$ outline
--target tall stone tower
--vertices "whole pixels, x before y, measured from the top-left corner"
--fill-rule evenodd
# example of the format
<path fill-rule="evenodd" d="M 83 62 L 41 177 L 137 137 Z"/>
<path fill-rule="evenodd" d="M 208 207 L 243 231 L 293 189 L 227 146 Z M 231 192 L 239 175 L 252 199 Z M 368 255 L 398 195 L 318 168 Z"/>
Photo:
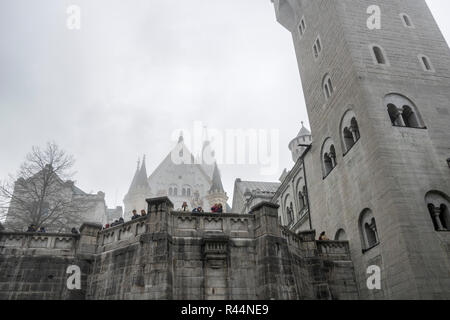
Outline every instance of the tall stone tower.
<path fill-rule="evenodd" d="M 318 231 L 326 231 L 330 238 L 349 240 L 361 298 L 414 299 L 450 299 L 450 293 L 450 165 L 447 160 L 450 156 L 450 51 L 424 0 L 338 0 L 273 0 L 278 21 L 292 33 L 314 142 L 305 160 L 308 185 L 312 225 Z M 367 279 L 378 267 L 381 272 L 381 289 L 367 287 Z"/>

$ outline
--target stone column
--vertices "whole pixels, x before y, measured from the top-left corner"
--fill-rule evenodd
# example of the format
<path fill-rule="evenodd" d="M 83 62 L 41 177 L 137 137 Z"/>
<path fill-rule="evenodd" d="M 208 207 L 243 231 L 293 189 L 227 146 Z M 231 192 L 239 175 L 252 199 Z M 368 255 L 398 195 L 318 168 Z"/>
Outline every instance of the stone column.
<path fill-rule="evenodd" d="M 80 229 L 80 238 L 78 247 L 79 253 L 95 254 L 97 247 L 98 234 L 102 229 L 102 225 L 93 223 L 83 223 Z"/>
<path fill-rule="evenodd" d="M 157 198 L 145 199 L 148 204 L 148 209 L 147 211 L 149 216 L 147 219 L 148 228 L 148 232 L 153 233 L 168 231 L 169 213 L 173 210 L 174 206 L 168 197 L 161 197 Z"/>
<path fill-rule="evenodd" d="M 402 116 L 403 110 L 398 110 L 397 115 L 396 122 L 398 123 L 397 125 L 405 127 L 406 125 L 404 121 Z"/>
<path fill-rule="evenodd" d="M 256 299 L 263 300 L 275 300 L 298 299 L 298 290 L 296 286 L 288 248 L 286 240 L 281 235 L 281 229 L 278 222 L 278 210 L 279 206 L 273 203 L 264 202 L 252 207 L 255 217 L 255 225 L 254 229 L 256 248 Z"/>
<path fill-rule="evenodd" d="M 443 226 L 440 220 L 441 208 L 439 207 L 434 207 L 432 212 L 433 218 L 437 226 L 438 231 L 440 231 L 444 230 Z"/>

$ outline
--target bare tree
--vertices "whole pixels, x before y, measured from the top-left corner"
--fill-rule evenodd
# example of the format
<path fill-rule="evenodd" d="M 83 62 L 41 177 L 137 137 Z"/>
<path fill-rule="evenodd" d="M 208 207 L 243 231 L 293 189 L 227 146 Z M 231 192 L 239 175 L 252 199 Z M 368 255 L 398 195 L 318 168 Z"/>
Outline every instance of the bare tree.
<path fill-rule="evenodd" d="M 44 149 L 33 147 L 30 153 L 28 153 L 16 176 L 10 176 L 9 181 L 5 181 L 0 184 L 0 213 L 5 221 L 5 228 L 17 231 L 22 231 L 32 224 L 37 228 L 43 227 L 50 231 L 56 232 L 69 231 L 72 227 L 81 225 L 81 214 L 92 208 L 92 203 L 83 200 L 82 195 L 74 196 L 74 183 L 68 179 L 74 174 L 70 172 L 74 164 L 74 158 L 61 149 L 54 143 L 48 143 Z"/>

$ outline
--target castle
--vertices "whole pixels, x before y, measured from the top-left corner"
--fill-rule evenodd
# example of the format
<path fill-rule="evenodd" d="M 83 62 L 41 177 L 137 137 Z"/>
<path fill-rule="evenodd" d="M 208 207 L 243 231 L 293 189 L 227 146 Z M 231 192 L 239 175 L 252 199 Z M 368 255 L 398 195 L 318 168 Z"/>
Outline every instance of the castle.
<path fill-rule="evenodd" d="M 149 177 L 147 174 L 145 162 L 145 156 L 142 162 L 137 168 L 128 192 L 124 197 L 125 211 L 124 215 L 126 220 L 130 218 L 133 210 L 139 211 L 148 208 L 145 199 L 152 197 L 158 197 L 167 196 L 172 202 L 176 209 L 181 209 L 184 203 L 188 204 L 187 210 L 192 211 L 193 208 L 203 207 L 206 211 L 215 204 L 222 204 L 224 213 L 231 210 L 227 203 L 228 197 L 223 187 L 220 173 L 208 140 L 204 140 L 201 156 L 197 159 L 193 156 L 184 142 L 184 137 L 180 135 L 178 142 L 161 163 L 153 172 Z"/>
<path fill-rule="evenodd" d="M 303 125 L 289 145 L 295 165 L 282 173 L 279 183 L 235 180 L 232 208 L 221 214 L 182 212 L 178 210 L 185 201 L 192 207 L 228 202 L 216 163 L 204 167 L 187 161 L 174 165 L 170 153 L 150 177 L 146 174 L 145 159 L 138 166 L 129 191 L 124 200 L 126 216 L 133 210 L 148 208 L 148 216 L 105 230 L 94 224 L 83 224 L 80 235 L 60 234 L 36 234 L 0 232 L 0 268 L 5 271 L 0 276 L 0 299 L 49 298 L 116 299 L 450 299 L 450 79 L 450 51 L 424 0 L 339 0 L 272 0 L 278 21 L 292 33 L 312 132 Z M 81 290 L 71 291 L 65 287 L 65 268 L 70 264 L 79 265 L 83 273 Z M 380 269 L 381 287 L 374 290 L 367 286 L 368 270 L 374 266 Z M 180 137 L 175 151 L 184 159 L 193 159 Z M 382 23 L 379 28 L 369 28 L 368 21 L 379 9 Z M 318 241 L 315 230 L 327 232 L 332 241 Z M 49 271 L 35 273 L 37 261 Z"/>

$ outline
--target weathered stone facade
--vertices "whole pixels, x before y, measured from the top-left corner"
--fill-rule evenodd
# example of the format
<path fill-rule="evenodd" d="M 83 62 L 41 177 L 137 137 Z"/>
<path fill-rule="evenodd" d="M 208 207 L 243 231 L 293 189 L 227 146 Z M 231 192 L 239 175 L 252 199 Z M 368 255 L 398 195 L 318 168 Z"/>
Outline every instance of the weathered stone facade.
<path fill-rule="evenodd" d="M 194 213 L 175 212 L 169 198 L 149 199 L 149 215 L 110 229 L 102 230 L 100 225 L 83 224 L 80 235 L 66 234 L 40 234 L 0 232 L 0 299 L 239 299 L 355 299 L 359 298 L 347 241 L 316 241 L 314 230 L 296 234 L 278 225 L 277 204 L 263 203 L 252 209 L 253 215 Z M 67 277 L 66 270 L 69 265 L 78 265 L 83 273 L 81 290 L 68 290 L 66 286 Z"/>
<path fill-rule="evenodd" d="M 292 33 L 314 142 L 304 158 L 307 182 L 311 223 L 314 228 L 339 239 L 344 238 L 349 241 L 361 299 L 450 299 L 450 173 L 447 161 L 450 155 L 449 105 L 450 97 L 450 50 L 424 0 L 384 0 L 380 1 L 358 0 L 272 0 L 275 6 L 277 20 Z M 368 290 L 366 284 L 368 267 L 373 265 L 381 267 L 381 290 Z M 380 10 L 381 24 L 379 29 L 368 29 L 368 8 L 375 5 L 369 12 Z"/>

